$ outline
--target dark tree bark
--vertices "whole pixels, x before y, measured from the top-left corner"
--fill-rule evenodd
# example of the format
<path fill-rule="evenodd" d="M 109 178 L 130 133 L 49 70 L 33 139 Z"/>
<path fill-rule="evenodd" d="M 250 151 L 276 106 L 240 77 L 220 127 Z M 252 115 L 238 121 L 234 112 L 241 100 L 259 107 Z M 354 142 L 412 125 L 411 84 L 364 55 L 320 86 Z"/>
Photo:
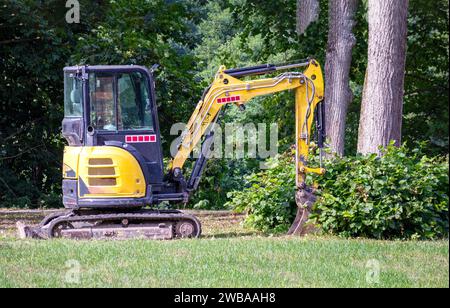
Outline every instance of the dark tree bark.
<path fill-rule="evenodd" d="M 368 63 L 362 101 L 358 140 L 358 152 L 363 154 L 372 153 L 380 154 L 379 147 L 388 145 L 390 141 L 394 140 L 396 145 L 401 145 L 401 136 L 405 67 L 407 35 L 408 0 L 368 0 L 369 39 L 368 46 Z"/>
<path fill-rule="evenodd" d="M 325 76 L 326 84 L 325 89 L 326 111 L 327 134 L 330 150 L 340 156 L 344 156 L 345 133 L 347 110 L 353 96 L 349 86 L 349 76 L 352 59 L 352 50 L 356 42 L 355 38 L 352 31 L 355 24 L 354 19 L 358 4 L 358 0 L 329 0 L 329 26 L 328 43 L 325 68 Z"/>
<path fill-rule="evenodd" d="M 318 19 L 320 10 L 319 4 L 319 0 L 297 0 L 297 33 L 300 35 L 304 33 L 310 24 Z"/>

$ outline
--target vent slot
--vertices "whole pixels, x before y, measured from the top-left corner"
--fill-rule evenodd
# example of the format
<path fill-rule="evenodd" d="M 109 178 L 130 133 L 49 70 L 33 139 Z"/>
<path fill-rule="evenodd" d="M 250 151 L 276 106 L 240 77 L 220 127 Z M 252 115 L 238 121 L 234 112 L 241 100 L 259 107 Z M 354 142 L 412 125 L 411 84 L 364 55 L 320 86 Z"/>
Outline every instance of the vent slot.
<path fill-rule="evenodd" d="M 115 178 L 89 178 L 89 186 L 116 186 L 117 183 Z"/>
<path fill-rule="evenodd" d="M 96 167 L 98 168 L 89 167 L 88 170 L 88 175 L 91 176 L 103 176 L 101 175 L 108 176 L 115 176 L 115 168 L 113 167 Z"/>
<path fill-rule="evenodd" d="M 90 159 L 89 160 L 89 165 L 112 165 L 113 163 L 112 159 L 110 158 L 92 158 Z"/>
<path fill-rule="evenodd" d="M 112 158 L 90 158 L 88 164 L 89 162 L 88 169 L 88 186 L 96 187 L 115 186 L 117 185 L 117 176 L 113 162 Z"/>

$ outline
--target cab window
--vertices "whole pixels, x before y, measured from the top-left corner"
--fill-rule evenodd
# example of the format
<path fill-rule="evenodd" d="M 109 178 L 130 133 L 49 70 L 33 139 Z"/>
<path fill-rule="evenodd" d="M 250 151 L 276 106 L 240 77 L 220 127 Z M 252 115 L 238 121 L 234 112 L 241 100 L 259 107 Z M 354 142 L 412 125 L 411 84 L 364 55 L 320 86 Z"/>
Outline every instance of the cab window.
<path fill-rule="evenodd" d="M 146 78 L 140 72 L 132 72 L 134 73 L 118 74 L 118 108 L 119 130 L 149 130 L 153 129 L 153 126 L 151 114 L 151 108 L 148 85 Z"/>
<path fill-rule="evenodd" d="M 83 108 L 82 99 L 82 81 L 76 77 L 75 73 L 71 72 L 64 73 L 64 113 L 65 117 L 82 117 Z"/>
<path fill-rule="evenodd" d="M 102 130 L 113 131 L 117 130 L 116 115 L 114 92 L 114 75 L 110 74 L 90 74 L 89 89 L 90 94 L 91 124 L 95 129 Z"/>
<path fill-rule="evenodd" d="M 144 75 L 138 72 L 128 73 L 106 74 L 104 73 L 90 74 L 90 81 L 89 90 L 90 94 L 91 124 L 97 130 L 115 131 L 138 130 L 153 130 L 153 125 L 150 100 L 151 99 L 147 79 Z"/>

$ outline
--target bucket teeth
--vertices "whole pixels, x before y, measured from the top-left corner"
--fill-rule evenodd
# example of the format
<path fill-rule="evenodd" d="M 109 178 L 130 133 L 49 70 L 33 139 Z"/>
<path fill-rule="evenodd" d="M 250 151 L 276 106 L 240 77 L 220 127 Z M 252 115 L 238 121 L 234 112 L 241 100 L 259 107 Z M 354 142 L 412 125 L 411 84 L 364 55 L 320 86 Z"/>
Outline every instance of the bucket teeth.
<path fill-rule="evenodd" d="M 296 216 L 292 225 L 289 230 L 287 234 L 290 235 L 304 235 L 306 232 L 305 224 L 308 220 L 313 205 L 316 200 L 316 196 L 314 194 L 313 190 L 308 187 L 305 189 L 301 189 L 297 191 L 295 196 L 297 207 L 298 207 Z"/>

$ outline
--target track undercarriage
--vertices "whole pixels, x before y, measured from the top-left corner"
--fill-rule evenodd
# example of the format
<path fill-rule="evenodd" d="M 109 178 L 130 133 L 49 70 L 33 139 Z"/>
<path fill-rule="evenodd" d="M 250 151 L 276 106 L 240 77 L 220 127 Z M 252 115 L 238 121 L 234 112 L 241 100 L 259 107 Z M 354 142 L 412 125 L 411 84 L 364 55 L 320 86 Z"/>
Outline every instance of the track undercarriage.
<path fill-rule="evenodd" d="M 39 225 L 33 226 L 27 226 L 21 222 L 17 222 L 18 233 L 20 238 L 50 239 L 55 238 L 84 239 L 134 239 L 138 238 L 145 239 L 167 240 L 181 238 L 199 238 L 202 231 L 201 222 L 194 216 L 178 210 L 166 210 L 142 209 L 122 211 L 118 210 L 85 210 L 68 210 L 50 214 L 43 219 Z M 303 235 L 308 232 L 309 227 L 305 224 L 308 220 L 310 212 L 315 201 L 314 189 L 306 187 L 296 192 L 297 214 L 294 221 L 287 234 L 292 235 Z"/>
<path fill-rule="evenodd" d="M 20 238 L 38 238 L 42 239 L 59 238 L 84 239 L 126 239 L 135 238 L 156 239 L 165 240 L 177 238 L 195 238 L 201 236 L 201 225 L 199 221 L 195 216 L 187 214 L 177 210 L 157 210 L 142 209 L 138 210 L 125 212 L 117 211 L 73 210 L 51 214 L 44 218 L 42 222 L 37 226 L 27 226 L 18 221 L 17 225 Z"/>

